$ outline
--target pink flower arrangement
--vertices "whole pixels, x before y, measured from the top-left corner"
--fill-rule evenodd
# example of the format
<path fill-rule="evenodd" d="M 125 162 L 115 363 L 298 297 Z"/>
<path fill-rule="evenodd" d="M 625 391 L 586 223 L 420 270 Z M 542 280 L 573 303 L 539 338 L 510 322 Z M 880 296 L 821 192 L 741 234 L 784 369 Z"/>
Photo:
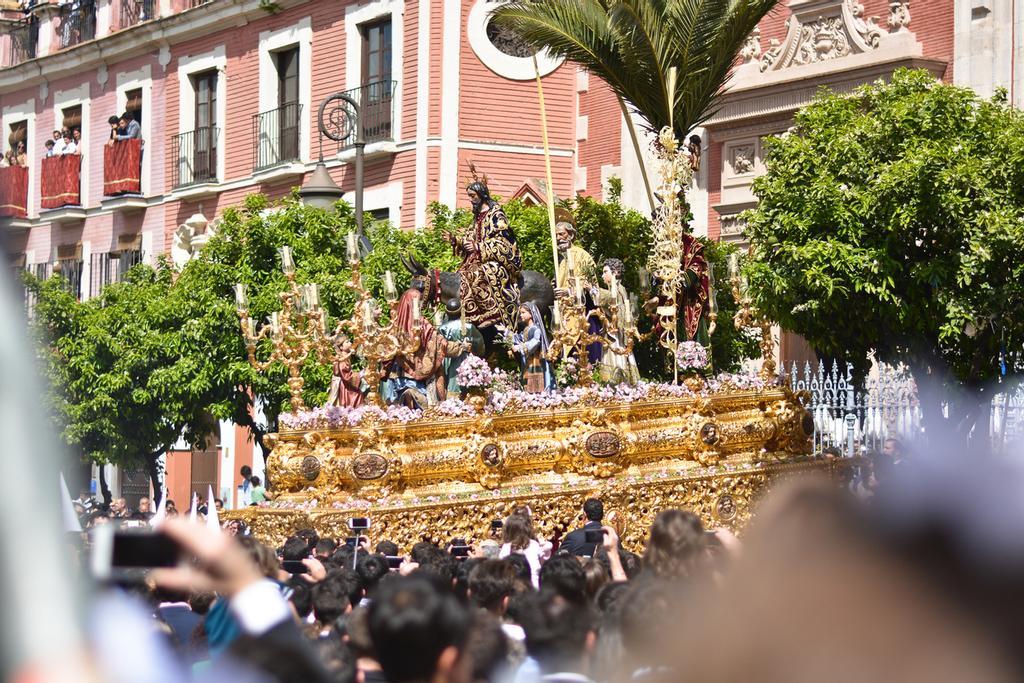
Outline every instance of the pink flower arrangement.
<path fill-rule="evenodd" d="M 456 375 L 456 380 L 460 386 L 467 388 L 481 388 L 490 386 L 495 379 L 494 373 L 484 359 L 472 354 L 468 354 L 458 368 Z"/>
<path fill-rule="evenodd" d="M 699 372 L 705 370 L 710 363 L 710 361 L 707 350 L 702 344 L 692 341 L 680 342 L 676 351 L 676 360 L 678 368 L 682 371 L 694 371 Z"/>
<path fill-rule="evenodd" d="M 681 384 L 642 382 L 636 384 L 596 385 L 589 387 L 570 387 L 542 393 L 529 393 L 514 385 L 507 374 L 500 371 L 490 371 L 493 387 L 508 381 L 508 387 L 492 388 L 486 410 L 488 414 L 497 415 L 529 411 L 543 411 L 595 405 L 622 404 L 665 398 L 689 398 L 698 395 L 708 396 L 721 391 L 759 391 L 782 383 L 782 378 L 767 383 L 755 373 L 722 373 L 708 380 L 705 389 L 698 394 Z M 367 405 L 354 409 L 330 406 L 303 411 L 297 414 L 282 414 L 279 419 L 281 428 L 290 431 L 302 431 L 318 429 L 343 429 L 357 426 L 363 422 L 405 424 L 419 420 L 469 417 L 478 414 L 471 405 L 457 398 L 450 398 L 425 410 L 416 410 L 401 406 L 380 407 Z"/>

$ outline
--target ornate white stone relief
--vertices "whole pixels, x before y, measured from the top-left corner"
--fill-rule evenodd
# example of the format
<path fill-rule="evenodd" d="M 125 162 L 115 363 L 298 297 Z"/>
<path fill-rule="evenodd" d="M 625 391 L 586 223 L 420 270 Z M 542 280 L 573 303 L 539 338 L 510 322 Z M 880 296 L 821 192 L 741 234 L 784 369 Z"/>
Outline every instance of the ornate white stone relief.
<path fill-rule="evenodd" d="M 761 72 L 781 70 L 790 67 L 817 63 L 872 51 L 880 47 L 886 35 L 877 22 L 878 17 L 867 17 L 862 3 L 857 0 L 833 0 L 824 3 L 811 0 L 794 0 L 790 5 L 792 13 L 786 22 L 787 34 L 783 41 L 771 40 L 769 49 L 760 56 L 759 63 Z M 892 32 L 909 32 L 909 2 L 891 2 L 888 22 Z M 759 33 L 750 37 L 740 53 L 746 63 L 748 56 L 760 52 Z"/>

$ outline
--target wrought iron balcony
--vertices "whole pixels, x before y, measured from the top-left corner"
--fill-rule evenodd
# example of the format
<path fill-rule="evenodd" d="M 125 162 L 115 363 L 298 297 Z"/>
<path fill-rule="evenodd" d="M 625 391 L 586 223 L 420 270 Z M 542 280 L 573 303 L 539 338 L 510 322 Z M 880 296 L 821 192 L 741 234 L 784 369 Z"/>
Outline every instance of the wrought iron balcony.
<path fill-rule="evenodd" d="M 388 80 L 369 83 L 344 93 L 359 103 L 361 112 L 363 141 L 368 143 L 393 140 L 394 99 L 397 94 L 397 81 Z M 339 150 L 351 147 L 355 142 L 354 137 L 350 137 L 339 146 Z"/>
<path fill-rule="evenodd" d="M 299 142 L 302 112 L 302 106 L 298 103 L 287 103 L 275 109 L 253 115 L 253 133 L 254 137 L 253 160 L 253 168 L 255 172 L 288 162 L 300 160 Z"/>
<path fill-rule="evenodd" d="M 33 15 L 22 20 L 7 24 L 10 28 L 9 53 L 1 57 L 7 57 L 4 62 L 0 63 L 0 67 L 7 67 L 14 66 L 35 57 L 38 40 L 38 21 Z"/>
<path fill-rule="evenodd" d="M 61 48 L 67 48 L 95 38 L 96 24 L 96 6 L 94 0 L 75 0 L 61 7 L 61 16 L 57 31 Z"/>
<path fill-rule="evenodd" d="M 154 0 L 122 0 L 121 5 L 121 10 L 119 27 L 124 29 L 155 18 L 154 11 Z"/>
<path fill-rule="evenodd" d="M 217 181 L 217 163 L 219 127 L 202 127 L 194 130 L 171 137 L 172 183 L 173 188 L 184 187 L 200 183 Z"/>

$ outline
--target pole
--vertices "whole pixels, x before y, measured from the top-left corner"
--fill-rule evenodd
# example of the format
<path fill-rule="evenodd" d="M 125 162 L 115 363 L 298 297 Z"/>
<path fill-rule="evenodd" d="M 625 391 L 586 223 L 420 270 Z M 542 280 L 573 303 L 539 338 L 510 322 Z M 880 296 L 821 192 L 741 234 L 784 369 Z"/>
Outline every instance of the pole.
<path fill-rule="evenodd" d="M 555 212 L 553 186 L 549 141 L 541 77 L 536 56 L 534 54 L 533 59 L 538 92 L 543 142 L 547 189 L 547 206 L 552 245 L 554 273 L 557 285 L 557 276 L 559 260 L 558 255 L 555 222 Z"/>
<path fill-rule="evenodd" d="M 356 230 L 361 242 L 363 235 L 363 199 L 364 177 L 364 154 L 365 142 L 363 138 L 361 106 L 356 106 L 355 110 L 356 128 L 354 145 L 356 149 L 355 164 L 355 200 Z"/>

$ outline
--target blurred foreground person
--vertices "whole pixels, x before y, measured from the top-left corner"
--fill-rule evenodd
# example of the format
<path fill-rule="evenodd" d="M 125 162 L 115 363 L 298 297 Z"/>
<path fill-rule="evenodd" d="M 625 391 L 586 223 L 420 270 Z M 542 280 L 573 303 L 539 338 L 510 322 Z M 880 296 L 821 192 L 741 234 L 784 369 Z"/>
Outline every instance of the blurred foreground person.
<path fill-rule="evenodd" d="M 905 535 L 893 543 L 851 500 L 840 495 L 831 484 L 800 483 L 768 500 L 744 537 L 744 552 L 723 575 L 718 590 L 708 585 L 692 591 L 684 609 L 678 612 L 677 629 L 660 657 L 687 679 L 706 683 L 749 680 L 793 683 L 829 681 L 980 682 L 1021 680 L 1022 669 L 1009 658 L 1013 648 L 1001 648 L 990 615 L 964 596 L 978 577 L 948 572 L 950 566 L 935 539 Z M 1016 622 L 1024 620 L 1016 600 L 1007 606 Z M 1024 575 L 1017 573 L 1012 582 L 1019 591 Z"/>

